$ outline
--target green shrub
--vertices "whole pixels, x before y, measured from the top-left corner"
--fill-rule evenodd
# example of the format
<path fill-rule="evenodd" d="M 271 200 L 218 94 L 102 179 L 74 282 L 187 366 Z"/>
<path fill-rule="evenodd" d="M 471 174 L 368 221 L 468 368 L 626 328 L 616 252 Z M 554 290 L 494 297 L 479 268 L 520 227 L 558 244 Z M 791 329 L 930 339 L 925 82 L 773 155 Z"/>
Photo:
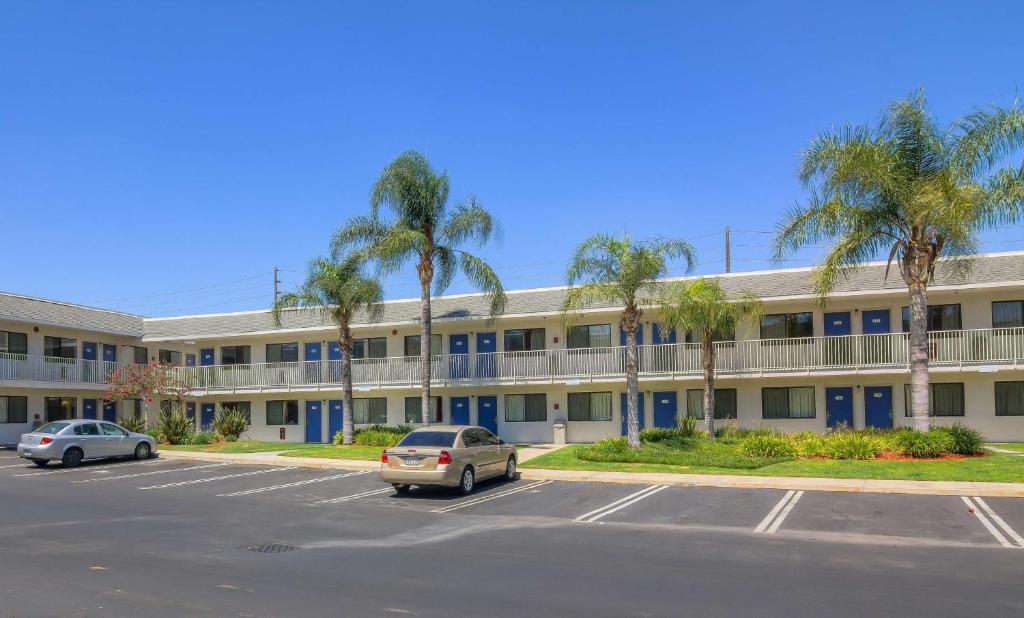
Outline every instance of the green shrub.
<path fill-rule="evenodd" d="M 979 432 L 958 422 L 946 429 L 953 441 L 953 445 L 950 452 L 963 455 L 974 455 L 982 451 L 983 437 Z"/>
<path fill-rule="evenodd" d="M 881 451 L 881 442 L 870 434 L 855 431 L 845 430 L 825 436 L 822 442 L 824 456 L 833 459 L 870 459 L 876 457 Z"/>
<path fill-rule="evenodd" d="M 237 441 L 240 436 L 249 428 L 249 418 L 240 410 L 231 408 L 223 411 L 212 421 L 210 427 L 213 432 L 221 437 L 226 441 L 231 442 Z"/>
<path fill-rule="evenodd" d="M 728 444 L 737 442 L 741 436 L 741 431 L 731 422 L 727 422 L 715 430 L 715 434 L 717 439 L 722 442 Z M 696 417 L 686 417 L 689 418 L 693 418 L 695 424 L 697 420 Z"/>
<path fill-rule="evenodd" d="M 641 442 L 661 442 L 669 440 L 693 436 L 683 436 L 681 429 L 667 428 L 645 428 L 640 431 L 640 438 Z"/>
<path fill-rule="evenodd" d="M 825 437 L 814 432 L 806 431 L 793 436 L 798 455 L 806 458 L 823 457 L 827 456 Z"/>
<path fill-rule="evenodd" d="M 678 429 L 681 437 L 688 438 L 694 438 L 699 436 L 702 432 L 698 428 L 698 421 L 696 417 L 687 415 L 678 421 Z"/>
<path fill-rule="evenodd" d="M 123 416 L 118 419 L 118 424 L 125 429 L 131 432 L 138 433 L 142 433 L 146 432 L 147 425 L 145 415 L 137 417 L 133 416 Z"/>
<path fill-rule="evenodd" d="M 414 429 L 411 425 L 399 425 L 395 426 L 375 424 L 360 428 L 355 431 L 353 442 L 358 445 L 368 446 L 391 447 L 397 445 L 405 435 Z M 335 444 L 341 444 L 340 431 L 335 437 Z"/>
<path fill-rule="evenodd" d="M 795 440 L 788 436 L 780 433 L 759 431 L 750 433 L 741 439 L 740 445 L 742 452 L 749 457 L 778 458 L 791 458 L 796 456 L 797 452 Z"/>
<path fill-rule="evenodd" d="M 170 409 L 162 410 L 159 416 L 159 421 L 158 426 L 161 439 L 172 445 L 181 444 L 189 444 L 191 436 L 195 433 L 195 424 L 194 419 L 188 417 L 180 406 L 172 406 Z"/>
<path fill-rule="evenodd" d="M 211 444 L 216 441 L 216 436 L 209 432 L 196 432 L 188 437 L 188 441 L 182 444 L 197 445 L 206 445 Z"/>
<path fill-rule="evenodd" d="M 158 443 L 163 441 L 162 433 L 159 427 L 147 427 L 143 433 L 152 437 Z"/>
<path fill-rule="evenodd" d="M 625 437 L 619 437 L 602 440 L 593 444 L 579 447 L 575 452 L 576 457 L 585 461 L 646 464 L 662 464 L 682 466 L 695 466 L 728 469 L 754 469 L 785 460 L 778 458 L 751 457 L 742 453 L 736 447 L 719 442 L 700 439 L 686 439 L 678 438 L 660 442 L 645 443 L 638 449 L 630 448 Z"/>
<path fill-rule="evenodd" d="M 944 428 L 934 428 L 926 432 L 911 430 L 900 431 L 894 433 L 894 445 L 898 453 L 917 458 L 933 458 L 951 452 L 954 442 L 950 432 Z"/>

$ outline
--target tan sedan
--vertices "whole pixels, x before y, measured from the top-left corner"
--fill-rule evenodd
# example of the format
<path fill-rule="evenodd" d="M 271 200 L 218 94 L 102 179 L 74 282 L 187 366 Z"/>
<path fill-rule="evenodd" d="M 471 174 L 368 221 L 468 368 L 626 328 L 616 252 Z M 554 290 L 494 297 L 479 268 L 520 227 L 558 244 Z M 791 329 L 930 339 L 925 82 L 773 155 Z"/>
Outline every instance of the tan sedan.
<path fill-rule="evenodd" d="M 514 480 L 516 475 L 516 452 L 514 447 L 504 442 L 485 428 L 477 426 L 433 425 L 414 430 L 405 436 L 397 446 L 383 450 L 380 461 L 380 476 L 383 481 L 392 483 L 398 492 L 407 492 L 412 485 L 422 486 L 427 485 L 457 487 L 464 494 L 471 494 L 477 481 L 502 476 L 509 480 Z"/>

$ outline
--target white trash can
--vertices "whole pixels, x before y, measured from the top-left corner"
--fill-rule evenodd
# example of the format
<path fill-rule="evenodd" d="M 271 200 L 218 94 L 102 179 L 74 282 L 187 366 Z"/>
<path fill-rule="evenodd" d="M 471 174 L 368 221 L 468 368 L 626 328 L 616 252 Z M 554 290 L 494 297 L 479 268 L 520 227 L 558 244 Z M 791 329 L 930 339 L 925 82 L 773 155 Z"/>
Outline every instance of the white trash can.
<path fill-rule="evenodd" d="M 553 425 L 553 442 L 557 445 L 566 445 L 566 424 L 563 422 L 555 422 Z"/>

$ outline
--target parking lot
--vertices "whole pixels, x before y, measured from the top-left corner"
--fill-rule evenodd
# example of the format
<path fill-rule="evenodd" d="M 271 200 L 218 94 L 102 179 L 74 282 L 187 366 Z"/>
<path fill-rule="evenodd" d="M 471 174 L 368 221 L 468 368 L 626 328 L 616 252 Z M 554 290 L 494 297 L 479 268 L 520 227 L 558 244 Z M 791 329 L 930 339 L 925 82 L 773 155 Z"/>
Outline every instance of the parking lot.
<path fill-rule="evenodd" d="M 861 592 L 872 597 L 911 583 L 893 575 L 911 576 L 916 561 L 980 565 L 975 575 L 947 568 L 961 592 L 951 603 L 935 603 L 938 614 L 980 602 L 995 613 L 1021 609 L 1019 586 L 1002 587 L 1000 575 L 1024 574 L 1024 499 L 711 488 L 548 481 L 484 482 L 470 497 L 439 489 L 418 489 L 401 496 L 367 471 L 241 465 L 165 459 L 87 463 L 76 469 L 28 466 L 9 452 L 0 452 L 0 482 L 4 497 L 4 520 L 0 528 L 0 563 L 26 576 L 8 578 L 7 593 L 27 599 L 55 571 L 73 587 L 72 602 L 40 607 L 41 613 L 90 615 L 106 605 L 135 613 L 220 613 L 229 608 L 256 615 L 290 615 L 288 604 L 322 586 L 328 600 L 349 589 L 360 591 L 360 602 L 345 594 L 346 601 L 373 615 L 391 609 L 424 614 L 474 615 L 471 604 L 491 593 L 514 604 L 487 613 L 514 615 L 543 601 L 554 602 L 548 593 L 528 599 L 509 593 L 522 586 L 537 592 L 569 585 L 582 575 L 574 564 L 589 564 L 593 583 L 607 580 L 611 588 L 586 592 L 587 602 L 565 606 L 569 615 L 618 607 L 617 585 L 643 596 L 649 615 L 664 615 L 673 606 L 673 577 L 691 584 L 716 573 L 730 582 L 746 570 L 759 575 L 744 584 L 747 592 L 781 575 L 771 567 L 796 568 L 813 580 L 835 569 L 845 573 L 837 584 L 864 578 L 888 582 Z M 494 573 L 495 581 L 508 581 L 509 591 L 488 586 L 454 600 L 448 595 L 406 596 L 399 591 L 421 591 L 441 582 L 451 590 L 460 589 L 457 572 L 475 582 L 495 569 L 490 552 L 515 565 L 515 573 Z M 431 557 L 447 556 L 442 572 L 430 567 Z M 717 603 L 710 594 L 702 606 L 713 614 Z M 160 596 L 170 587 L 189 591 L 183 595 Z M 709 593 L 724 582 L 714 578 L 703 591 Z M 944 580 L 932 573 L 928 587 Z M 845 583 L 833 595 L 851 593 Z M 287 567 L 279 579 L 265 578 Z M 391 591 L 375 598 L 383 585 Z"/>

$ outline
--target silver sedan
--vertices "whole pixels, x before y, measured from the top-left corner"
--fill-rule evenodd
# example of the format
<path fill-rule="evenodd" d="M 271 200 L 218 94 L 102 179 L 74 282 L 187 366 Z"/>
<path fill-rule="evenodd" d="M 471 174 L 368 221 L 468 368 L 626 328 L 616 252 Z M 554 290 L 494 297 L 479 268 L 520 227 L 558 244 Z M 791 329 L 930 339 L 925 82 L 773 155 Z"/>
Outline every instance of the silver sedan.
<path fill-rule="evenodd" d="M 38 466 L 44 466 L 52 460 L 60 460 L 65 467 L 77 467 L 85 459 L 120 457 L 133 457 L 140 460 L 149 458 L 157 450 L 156 441 L 149 435 L 131 432 L 113 423 L 102 421 L 82 419 L 50 422 L 21 437 L 17 450 L 19 456 L 29 459 Z"/>

